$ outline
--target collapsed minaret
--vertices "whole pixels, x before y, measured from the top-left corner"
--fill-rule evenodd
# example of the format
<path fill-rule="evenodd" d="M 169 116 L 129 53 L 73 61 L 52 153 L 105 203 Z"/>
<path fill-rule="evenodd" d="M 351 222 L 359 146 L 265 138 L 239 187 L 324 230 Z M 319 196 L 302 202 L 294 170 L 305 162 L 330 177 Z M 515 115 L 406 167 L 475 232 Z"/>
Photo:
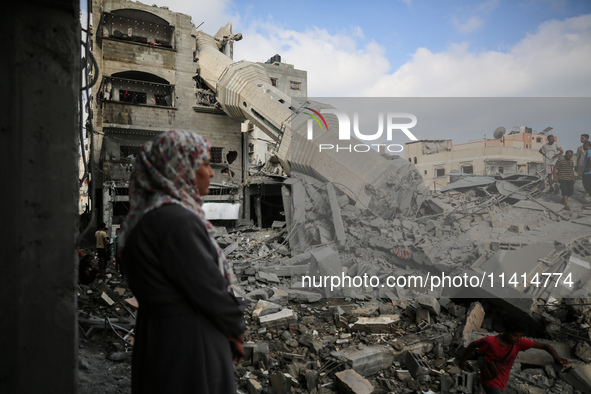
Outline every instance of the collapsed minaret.
<path fill-rule="evenodd" d="M 293 99 L 272 86 L 266 70 L 260 65 L 246 61 L 235 61 L 223 52 L 229 52 L 220 43 L 226 44 L 232 37 L 241 36 L 231 34 L 231 26 L 227 25 L 213 37 L 201 31 L 196 33 L 200 78 L 215 93 L 223 111 L 230 117 L 250 121 L 276 142 L 275 155 L 287 173 L 299 172 L 324 181 L 332 182 L 360 206 L 368 208 L 383 217 L 392 217 L 398 214 L 409 215 L 415 213 L 425 197 L 427 190 L 422 184 L 422 178 L 413 165 L 401 158 L 392 159 L 372 148 L 364 152 L 342 149 L 320 149 L 320 147 L 337 146 L 343 142 L 339 140 L 339 122 L 335 114 L 326 114 L 321 122 L 313 123 L 310 116 L 334 107 L 309 100 Z M 352 137 L 347 143 L 354 144 L 362 142 Z M 316 131 L 309 133 L 311 125 Z"/>

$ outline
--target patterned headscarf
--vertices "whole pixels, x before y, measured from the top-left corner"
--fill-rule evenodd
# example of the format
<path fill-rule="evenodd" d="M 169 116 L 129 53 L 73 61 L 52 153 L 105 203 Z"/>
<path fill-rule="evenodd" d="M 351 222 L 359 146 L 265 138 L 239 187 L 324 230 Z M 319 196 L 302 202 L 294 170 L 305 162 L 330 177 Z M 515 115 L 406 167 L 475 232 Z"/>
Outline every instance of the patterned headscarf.
<path fill-rule="evenodd" d="M 183 130 L 172 130 L 160 134 L 151 141 L 147 142 L 142 148 L 134 163 L 134 168 L 130 178 L 130 210 L 122 226 L 122 230 L 119 236 L 118 249 L 122 252 L 127 237 L 135 226 L 146 213 L 165 204 L 178 204 L 195 214 L 205 225 L 218 255 L 218 264 L 221 272 L 231 285 L 235 282 L 235 276 L 231 267 L 218 244 L 213 237 L 215 230 L 213 226 L 205 217 L 202 207 L 203 201 L 198 189 L 196 171 L 203 162 L 208 158 L 211 145 L 206 139 L 195 133 Z"/>

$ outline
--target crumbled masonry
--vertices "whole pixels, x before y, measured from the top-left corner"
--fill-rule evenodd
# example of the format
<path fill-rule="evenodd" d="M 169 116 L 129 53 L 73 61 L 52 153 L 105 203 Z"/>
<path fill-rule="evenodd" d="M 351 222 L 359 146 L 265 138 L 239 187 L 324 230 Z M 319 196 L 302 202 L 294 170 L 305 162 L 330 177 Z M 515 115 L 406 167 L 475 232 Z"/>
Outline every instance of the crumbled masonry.
<path fill-rule="evenodd" d="M 240 393 L 397 393 L 434 392 L 477 393 L 476 360 L 469 361 L 467 371 L 457 368 L 457 359 L 471 341 L 500 331 L 499 323 L 505 315 L 528 320 L 531 328 L 530 338 L 549 344 L 572 363 L 569 369 L 552 364 L 552 359 L 544 350 L 532 349 L 518 354 L 506 392 L 591 393 L 591 211 L 582 207 L 583 192 L 577 188 L 571 212 L 555 210 L 559 196 L 540 193 L 536 187 L 529 192 L 532 199 L 518 200 L 477 187 L 428 196 L 414 215 L 385 218 L 370 209 L 361 208 L 338 190 L 305 175 L 291 174 L 290 188 L 300 188 L 303 199 L 291 201 L 293 210 L 303 212 L 303 219 L 292 215 L 292 223 L 274 223 L 272 228 L 263 230 L 247 225 L 220 230 L 216 240 L 228 251 L 239 281 L 234 291 L 247 301 L 246 358 L 235 368 Z M 386 288 L 302 287 L 304 276 L 349 275 L 378 277 L 444 273 L 452 274 L 498 272 L 517 265 L 531 276 L 545 272 L 574 274 L 572 291 L 563 286 L 500 288 L 484 286 L 467 299 L 461 292 L 437 288 L 432 291 L 411 286 Z M 89 340 L 109 333 L 114 339 L 109 363 L 130 363 L 123 355 L 132 350 L 134 316 L 137 310 L 124 280 L 114 273 L 106 283 L 81 286 L 79 299 L 81 336 Z M 532 206 L 515 203 L 535 200 Z"/>

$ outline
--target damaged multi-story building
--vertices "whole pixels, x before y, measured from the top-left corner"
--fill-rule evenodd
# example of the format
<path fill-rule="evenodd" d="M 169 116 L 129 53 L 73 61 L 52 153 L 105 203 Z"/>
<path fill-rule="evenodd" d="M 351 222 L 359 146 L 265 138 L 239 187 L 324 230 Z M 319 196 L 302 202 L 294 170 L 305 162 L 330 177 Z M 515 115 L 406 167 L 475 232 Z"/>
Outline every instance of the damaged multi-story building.
<path fill-rule="evenodd" d="M 215 173 L 210 194 L 205 200 L 212 202 L 239 203 L 241 199 L 240 183 L 244 181 L 248 146 L 247 135 L 241 132 L 241 122 L 230 117 L 216 105 L 216 97 L 202 85 L 196 53 L 196 30 L 189 15 L 174 12 L 165 7 L 150 6 L 124 0 L 95 0 L 92 4 L 92 51 L 97 62 L 97 83 L 92 96 L 92 109 L 89 118 L 92 123 L 92 147 L 94 172 L 92 182 L 94 192 L 93 209 L 97 209 L 99 221 L 104 221 L 110 229 L 120 225 L 128 211 L 129 198 L 128 191 L 133 159 L 143 143 L 164 131 L 171 129 L 185 129 L 201 134 L 212 143 L 211 160 Z M 219 31 L 217 38 L 219 50 L 231 57 L 233 41 L 241 36 L 231 34 L 231 24 Z M 230 217 L 235 218 L 240 205 L 234 204 Z"/>
<path fill-rule="evenodd" d="M 486 139 L 460 144 L 452 144 L 452 139 L 412 141 L 406 144 L 405 157 L 408 161 L 413 163 L 424 179 L 424 185 L 433 190 L 439 190 L 463 176 L 477 175 L 492 176 L 503 174 L 528 174 L 533 175 L 545 171 L 543 157 L 538 150 L 548 141 L 545 132 L 541 133 L 533 132 L 531 127 L 517 126 L 505 136 L 505 128 L 499 127 L 495 132 L 494 139 Z"/>

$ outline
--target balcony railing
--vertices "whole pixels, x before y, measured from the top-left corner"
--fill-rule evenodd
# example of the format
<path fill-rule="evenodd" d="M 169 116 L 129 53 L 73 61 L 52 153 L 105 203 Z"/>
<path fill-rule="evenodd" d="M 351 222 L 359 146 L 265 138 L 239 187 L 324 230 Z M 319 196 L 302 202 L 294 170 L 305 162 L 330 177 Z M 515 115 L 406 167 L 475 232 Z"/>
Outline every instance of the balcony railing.
<path fill-rule="evenodd" d="M 159 47 L 174 49 L 174 35 L 175 27 L 168 24 L 159 23 L 140 18 L 136 18 L 125 15 L 119 15 L 116 13 L 104 12 L 101 17 L 97 33 L 99 46 L 101 44 L 100 39 L 105 38 L 127 41 Z"/>
<path fill-rule="evenodd" d="M 174 85 L 114 77 L 104 77 L 99 88 L 98 96 L 98 100 L 110 102 L 119 102 L 142 105 L 146 105 L 168 107 L 174 107 Z"/>

